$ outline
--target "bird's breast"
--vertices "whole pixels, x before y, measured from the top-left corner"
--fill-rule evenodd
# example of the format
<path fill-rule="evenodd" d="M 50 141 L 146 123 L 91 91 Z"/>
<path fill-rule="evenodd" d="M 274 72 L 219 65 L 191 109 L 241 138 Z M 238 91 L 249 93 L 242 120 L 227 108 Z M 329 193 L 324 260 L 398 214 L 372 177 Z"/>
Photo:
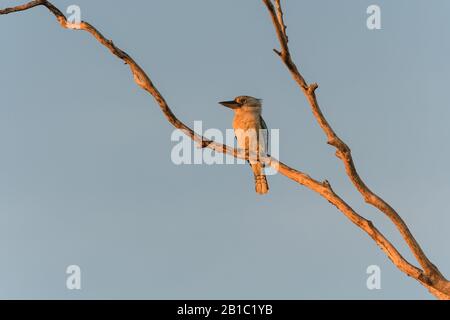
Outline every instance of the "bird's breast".
<path fill-rule="evenodd" d="M 249 113 L 236 113 L 236 114 L 233 121 L 233 127 L 235 130 L 238 129 L 244 130 L 253 129 L 259 129 L 260 125 L 260 118 L 259 114 L 253 113 L 247 112 Z"/>
<path fill-rule="evenodd" d="M 248 112 L 246 113 L 241 112 L 236 114 L 233 121 L 233 126 L 239 147 L 245 149 L 249 149 L 258 148 L 258 137 L 260 126 L 260 115 L 258 114 Z"/>

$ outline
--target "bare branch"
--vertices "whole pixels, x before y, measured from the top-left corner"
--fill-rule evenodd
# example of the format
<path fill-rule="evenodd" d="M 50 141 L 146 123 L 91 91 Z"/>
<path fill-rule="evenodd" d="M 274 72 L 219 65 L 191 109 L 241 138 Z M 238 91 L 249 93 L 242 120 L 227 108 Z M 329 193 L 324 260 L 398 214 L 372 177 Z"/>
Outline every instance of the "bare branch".
<path fill-rule="evenodd" d="M 278 24 L 280 27 L 281 34 L 283 35 L 283 40 L 287 45 L 288 41 L 288 37 L 286 31 L 287 26 L 286 26 L 284 22 L 283 13 L 281 5 L 280 0 L 275 0 L 275 3 L 277 15 Z"/>
<path fill-rule="evenodd" d="M 25 4 L 10 8 L 7 8 L 0 10 L 0 14 L 2 15 L 7 14 L 14 12 L 17 12 L 27 10 L 39 5 L 41 5 L 46 1 L 40 0 L 35 0 Z"/>
<path fill-rule="evenodd" d="M 437 268 L 429 260 L 403 220 L 395 210 L 386 202 L 368 188 L 359 175 L 354 164 L 350 148 L 340 139 L 326 119 L 322 112 L 318 103 L 315 91 L 318 87 L 318 84 L 314 83 L 310 85 L 307 84 L 291 57 L 287 40 L 286 29 L 283 19 L 283 12 L 280 4 L 280 0 L 275 0 L 276 7 L 273 6 L 272 0 L 262 0 L 269 12 L 281 47 L 281 52 L 276 51 L 305 95 L 311 107 L 314 116 L 327 137 L 328 143 L 336 148 L 336 155 L 344 164 L 348 176 L 354 185 L 363 197 L 366 202 L 375 207 L 385 214 L 394 224 L 428 277 L 432 278 L 436 282 L 446 281 Z M 450 296 L 450 291 L 446 293 Z"/>
<path fill-rule="evenodd" d="M 154 85 L 147 74 L 143 70 L 128 54 L 116 46 L 112 41 L 107 39 L 92 25 L 83 21 L 78 26 L 74 26 L 68 22 L 63 13 L 47 0 L 37 0 L 16 7 L 0 10 L 0 15 L 26 10 L 40 5 L 44 6 L 53 13 L 62 27 L 67 28 L 87 31 L 100 43 L 110 50 L 113 54 L 128 64 L 133 75 L 135 82 L 152 96 L 169 122 L 176 128 L 181 130 L 202 148 L 209 148 L 219 152 L 226 153 L 241 159 L 248 159 L 249 155 L 227 146 L 207 139 L 197 134 L 177 118 L 172 111 L 164 98 Z M 436 280 L 423 272 L 405 259 L 398 251 L 374 225 L 354 211 L 350 206 L 333 191 L 328 181 L 320 182 L 302 172 L 292 168 L 271 157 L 262 157 L 262 161 L 276 169 L 279 173 L 319 194 L 335 206 L 351 221 L 370 236 L 400 270 L 417 280 L 433 291 L 436 296 L 448 297 L 439 289 L 446 284 L 442 281 L 442 286 L 429 288 L 431 283 L 436 284 Z M 297 71 L 292 73 L 296 81 L 309 96 L 315 100 L 316 83 L 308 87 L 290 57 L 281 8 L 277 0 L 278 16 L 270 0 L 263 0 L 270 10 L 283 51 L 278 52 L 290 70 Z M 316 102 L 314 102 L 317 111 L 325 123 L 324 127 L 332 131 L 319 109 Z M 338 138 L 333 132 L 334 137 Z"/>

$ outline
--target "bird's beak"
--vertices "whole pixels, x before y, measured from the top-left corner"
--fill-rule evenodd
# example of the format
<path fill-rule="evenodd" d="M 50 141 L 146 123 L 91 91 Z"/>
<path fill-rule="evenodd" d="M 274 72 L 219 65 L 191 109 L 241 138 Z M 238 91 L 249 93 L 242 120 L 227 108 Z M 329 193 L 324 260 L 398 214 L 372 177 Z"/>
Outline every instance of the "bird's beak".
<path fill-rule="evenodd" d="M 235 101 L 223 101 L 218 103 L 224 106 L 232 109 L 236 109 L 240 107 L 240 104 Z"/>

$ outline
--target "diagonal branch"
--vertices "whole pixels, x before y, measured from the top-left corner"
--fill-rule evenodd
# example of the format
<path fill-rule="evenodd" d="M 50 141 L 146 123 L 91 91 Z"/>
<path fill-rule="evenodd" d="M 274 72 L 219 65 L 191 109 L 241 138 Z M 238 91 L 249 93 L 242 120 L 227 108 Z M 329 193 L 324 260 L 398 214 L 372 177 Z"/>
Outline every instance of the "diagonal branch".
<path fill-rule="evenodd" d="M 308 100 L 314 116 L 327 137 L 327 143 L 337 148 L 336 155 L 344 164 L 348 176 L 354 185 L 363 197 L 366 202 L 375 207 L 385 214 L 394 224 L 427 275 L 437 281 L 444 278 L 434 264 L 429 260 L 403 220 L 400 216 L 389 204 L 376 194 L 369 189 L 357 172 L 351 153 L 350 149 L 345 142 L 340 139 L 324 116 L 318 103 L 315 91 L 318 87 L 318 83 L 307 84 L 291 57 L 288 44 L 288 38 L 286 32 L 286 27 L 283 20 L 283 12 L 280 4 L 280 0 L 275 0 L 275 7 L 271 0 L 263 0 L 269 12 L 281 47 L 281 51 L 273 50 L 278 54 L 301 89 Z"/>
<path fill-rule="evenodd" d="M 234 148 L 209 140 L 196 133 L 177 118 L 171 110 L 167 102 L 143 70 L 128 54 L 119 48 L 110 40 L 104 37 L 95 27 L 84 21 L 77 25 L 69 23 L 62 12 L 47 0 L 35 0 L 23 5 L 0 10 L 0 15 L 26 10 L 40 5 L 44 6 L 54 14 L 59 23 L 63 28 L 87 31 L 99 42 L 130 67 L 135 82 L 152 96 L 169 122 L 176 128 L 181 130 L 202 148 L 209 148 L 218 152 L 225 153 L 241 159 L 247 159 L 251 156 Z M 440 290 L 431 286 L 433 279 L 405 259 L 386 237 L 368 220 L 359 215 L 341 198 L 335 193 L 328 181 L 321 182 L 300 171 L 294 169 L 271 157 L 263 157 L 262 161 L 274 168 L 281 174 L 319 194 L 340 210 L 348 219 L 370 236 L 389 258 L 401 271 L 417 280 L 432 291 L 436 296 L 442 295 Z M 296 70 L 295 64 L 291 60 L 287 44 L 287 39 L 280 5 L 278 16 L 272 6 L 277 32 L 281 40 L 283 51 L 279 54 Z M 311 90 L 314 85 L 308 87 L 298 71 L 293 76 L 304 90 Z"/>
<path fill-rule="evenodd" d="M 281 37 L 283 41 L 282 42 L 286 44 L 286 47 L 284 51 L 288 51 L 287 49 L 288 37 L 286 31 L 287 27 L 284 22 L 284 17 L 281 5 L 280 0 L 275 0 L 276 14 L 277 22 L 280 27 Z"/>

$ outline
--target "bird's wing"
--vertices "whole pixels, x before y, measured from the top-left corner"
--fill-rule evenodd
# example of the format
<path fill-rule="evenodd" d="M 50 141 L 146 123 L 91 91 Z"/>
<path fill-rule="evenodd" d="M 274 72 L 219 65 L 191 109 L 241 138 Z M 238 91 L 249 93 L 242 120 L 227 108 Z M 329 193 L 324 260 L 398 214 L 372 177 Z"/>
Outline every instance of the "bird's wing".
<path fill-rule="evenodd" d="M 260 116 L 260 121 L 261 129 L 263 129 L 263 133 L 262 131 L 264 142 L 265 148 L 264 152 L 266 153 L 264 154 L 269 154 L 269 133 L 268 128 L 262 116 Z"/>

